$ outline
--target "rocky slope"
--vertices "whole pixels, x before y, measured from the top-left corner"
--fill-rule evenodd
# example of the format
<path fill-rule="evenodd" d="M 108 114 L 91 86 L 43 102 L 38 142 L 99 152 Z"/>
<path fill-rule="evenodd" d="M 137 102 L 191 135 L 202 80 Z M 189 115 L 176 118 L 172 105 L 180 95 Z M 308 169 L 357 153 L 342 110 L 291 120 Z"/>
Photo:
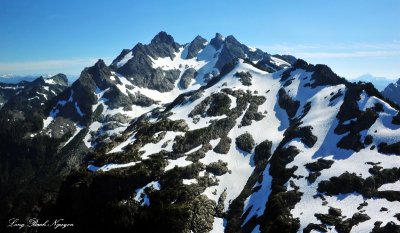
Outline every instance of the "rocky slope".
<path fill-rule="evenodd" d="M 379 231 L 399 224 L 398 215 L 400 196 L 398 183 L 400 178 L 399 167 L 399 126 L 393 122 L 398 113 L 397 106 L 389 106 L 372 85 L 356 85 L 336 76 L 328 67 L 321 65 L 313 66 L 299 60 L 291 67 L 285 70 L 269 73 L 244 60 L 239 60 L 227 65 L 216 80 L 203 88 L 180 96 L 163 111 L 153 111 L 131 123 L 120 138 L 92 154 L 87 167 L 94 174 L 71 178 L 62 191 L 59 208 L 62 213 L 74 213 L 83 206 L 87 213 L 104 208 L 118 211 L 127 210 L 134 217 L 119 221 L 125 228 L 175 232 L 309 232 L 313 230 L 337 232 L 358 232 Z M 92 194 L 80 204 L 71 199 L 83 190 Z M 155 227 L 154 220 L 165 215 L 171 216 Z M 94 195 L 101 200 L 113 200 L 112 204 L 90 200 Z"/>
<path fill-rule="evenodd" d="M 68 85 L 67 82 L 66 76 L 62 74 L 59 74 L 54 76 L 46 78 L 41 77 L 33 79 L 32 81 L 21 81 L 16 83 L 12 83 L 0 82 L 0 108 L 2 108 L 8 101 L 12 102 L 19 98 L 22 99 L 31 99 L 27 101 L 35 99 L 39 102 L 44 104 L 44 99 L 46 99 L 48 94 L 51 94 L 50 98 L 57 95 Z M 10 103 L 9 106 L 14 106 L 16 103 Z"/>
<path fill-rule="evenodd" d="M 0 217 L 0 221 L 11 212 L 11 216 L 25 216 L 38 211 L 37 202 L 41 202 L 39 196 L 45 196 L 51 188 L 51 177 L 60 172 L 52 172 L 56 167 L 53 162 L 59 159 L 55 154 L 60 140 L 55 140 L 39 133 L 43 127 L 44 112 L 50 101 L 60 94 L 64 90 L 68 87 L 66 75 L 60 74 L 47 78 L 40 77 L 31 82 L 23 81 L 16 84 L 0 84 L 0 93 L 2 104 L 0 111 L 0 198 L 0 206 L 2 210 Z M 45 191 L 39 187 L 39 183 L 50 188 Z M 7 226 L 2 223 L 2 227 Z"/>
<path fill-rule="evenodd" d="M 399 105 L 400 103 L 400 79 L 393 83 L 391 83 L 384 88 L 382 92 L 381 92 L 383 96 Z"/>
<path fill-rule="evenodd" d="M 242 45 L 233 36 L 224 37 L 218 33 L 210 42 L 198 36 L 190 44 L 180 45 L 168 34 L 161 32 L 148 45 L 138 44 L 132 50 L 125 49 L 108 67 L 101 59 L 92 67 L 86 68 L 76 82 L 48 102 L 44 111 L 41 128 L 35 131 L 32 141 L 42 137 L 55 140 L 53 166 L 60 168 L 52 173 L 61 178 L 54 187 L 57 193 L 44 201 L 43 208 L 35 215 L 44 218 L 59 216 L 75 224 L 74 230 L 84 231 L 193 232 L 400 232 L 400 121 L 399 106 L 386 102 L 381 94 L 370 84 L 349 82 L 338 76 L 326 65 L 313 65 L 290 56 L 273 55 Z"/>

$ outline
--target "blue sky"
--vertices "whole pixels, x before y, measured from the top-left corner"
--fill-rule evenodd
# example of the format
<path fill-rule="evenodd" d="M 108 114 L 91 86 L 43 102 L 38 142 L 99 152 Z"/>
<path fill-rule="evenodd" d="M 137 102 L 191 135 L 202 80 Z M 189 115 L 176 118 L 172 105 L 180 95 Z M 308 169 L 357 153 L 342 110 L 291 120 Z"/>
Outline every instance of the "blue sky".
<path fill-rule="evenodd" d="M 313 63 L 323 63 L 332 67 L 339 75 L 351 78 L 367 73 L 392 79 L 400 77 L 400 0 L 382 0 L 378 1 L 368 0 L 321 0 L 239 1 L 212 1 L 208 0 L 196 1 L 132 1 L 70 0 L 66 1 L 44 0 L 0 0 L 0 73 L 24 74 L 55 73 L 79 74 L 84 67 L 92 65 L 99 57 L 109 62 L 118 55 L 123 48 L 132 48 L 137 42 L 148 43 L 155 34 L 162 30 L 168 32 L 180 43 L 190 42 L 197 34 L 209 39 L 219 32 L 224 35 L 233 35 L 241 42 L 271 53 L 292 54 Z"/>

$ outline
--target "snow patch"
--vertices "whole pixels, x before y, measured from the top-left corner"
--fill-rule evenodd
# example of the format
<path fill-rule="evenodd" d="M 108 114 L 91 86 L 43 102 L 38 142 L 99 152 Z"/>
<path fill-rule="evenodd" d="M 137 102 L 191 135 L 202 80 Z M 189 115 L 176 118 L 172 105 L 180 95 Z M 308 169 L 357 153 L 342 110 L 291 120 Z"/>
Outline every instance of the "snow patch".
<path fill-rule="evenodd" d="M 126 64 L 132 57 L 133 59 L 133 55 L 131 50 L 130 52 L 125 55 L 121 60 L 117 62 L 116 66 L 119 68 Z"/>
<path fill-rule="evenodd" d="M 184 179 L 182 180 L 183 184 L 188 185 L 189 185 L 197 183 L 197 180 L 195 179 Z"/>
<path fill-rule="evenodd" d="M 387 191 L 391 190 L 396 191 L 400 191 L 400 180 L 398 181 L 397 181 L 393 183 L 389 183 L 385 184 L 378 188 L 378 191 Z"/>
<path fill-rule="evenodd" d="M 224 219 L 216 217 L 214 217 L 213 228 L 210 232 L 211 233 L 220 233 L 224 232 L 225 228 L 225 224 Z"/>
<path fill-rule="evenodd" d="M 137 164 L 139 162 L 129 162 L 131 163 L 121 164 L 107 164 L 100 167 L 94 166 L 95 165 L 90 165 L 86 168 L 90 171 L 93 172 L 103 171 L 104 172 L 109 171 L 113 169 L 119 168 L 123 168 L 133 166 Z"/>
<path fill-rule="evenodd" d="M 146 189 L 150 188 L 156 190 L 160 190 L 160 185 L 158 181 L 155 181 L 151 182 L 145 186 L 141 188 L 135 190 L 136 194 L 135 198 L 134 198 L 137 202 L 141 203 L 142 206 L 148 206 L 150 205 L 150 201 L 146 193 L 145 192 Z"/>
<path fill-rule="evenodd" d="M 189 165 L 193 163 L 191 161 L 186 161 L 186 156 L 182 156 L 184 157 L 181 157 L 175 160 L 168 160 L 169 164 L 165 167 L 165 171 L 167 171 L 173 169 L 175 166 L 180 167 L 184 167 Z"/>

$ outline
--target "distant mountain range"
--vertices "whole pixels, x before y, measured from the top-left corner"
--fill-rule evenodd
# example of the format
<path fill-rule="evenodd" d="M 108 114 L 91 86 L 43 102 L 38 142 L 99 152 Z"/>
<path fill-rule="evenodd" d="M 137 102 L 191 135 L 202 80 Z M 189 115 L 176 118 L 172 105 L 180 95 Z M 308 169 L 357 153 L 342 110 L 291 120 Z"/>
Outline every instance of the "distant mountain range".
<path fill-rule="evenodd" d="M 394 80 L 383 77 L 377 77 L 370 74 L 365 74 L 357 78 L 350 80 L 352 81 L 356 81 L 369 82 L 373 83 L 377 90 L 381 91 Z"/>
<path fill-rule="evenodd" d="M 11 83 L 15 84 L 22 81 L 28 81 L 30 82 L 34 80 L 39 77 L 43 77 L 46 78 L 54 76 L 50 74 L 34 75 L 20 75 L 4 74 L 0 74 L 0 82 L 3 83 Z M 70 83 L 72 83 L 80 76 L 76 75 L 67 75 L 69 84 Z"/>
<path fill-rule="evenodd" d="M 40 78 L 30 83 L 4 84 L 0 91 L 5 96 L 0 113 L 0 220 L 6 221 L 12 217 L 48 219 L 59 217 L 74 225 L 73 232 L 233 232 L 255 233 L 296 232 L 400 232 L 400 107 L 388 100 L 370 83 L 354 83 L 338 76 L 326 65 L 313 65 L 289 55 L 275 55 L 243 45 L 233 36 L 224 36 L 218 33 L 209 40 L 198 36 L 188 43 L 178 43 L 167 32 L 160 32 L 147 44 L 139 43 L 132 48 L 123 50 L 109 66 L 100 59 L 92 66 L 84 69 L 77 80 L 68 86 L 65 75 L 60 74 L 50 78 Z"/>
<path fill-rule="evenodd" d="M 18 75 L 2 74 L 4 75 L 0 75 L 0 82 L 5 83 L 17 83 L 23 81 L 32 81 L 41 75 Z"/>

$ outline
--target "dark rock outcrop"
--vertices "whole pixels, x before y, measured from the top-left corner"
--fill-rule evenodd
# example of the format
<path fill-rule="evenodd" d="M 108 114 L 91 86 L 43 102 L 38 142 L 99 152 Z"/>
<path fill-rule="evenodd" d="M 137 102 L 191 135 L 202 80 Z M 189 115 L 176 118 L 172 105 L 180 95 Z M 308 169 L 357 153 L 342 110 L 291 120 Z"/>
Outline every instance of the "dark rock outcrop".
<path fill-rule="evenodd" d="M 309 171 L 310 173 L 308 177 L 305 178 L 311 183 L 313 183 L 321 174 L 320 170 L 321 171 L 324 169 L 329 169 L 334 162 L 333 160 L 326 160 L 324 159 L 320 158 L 316 161 L 311 163 L 306 164 L 305 166 Z"/>
<path fill-rule="evenodd" d="M 253 137 L 247 132 L 237 137 L 235 142 L 236 142 L 237 147 L 242 150 L 248 153 L 252 153 L 251 152 L 254 147 L 255 143 Z"/>
<path fill-rule="evenodd" d="M 271 156 L 271 152 L 272 142 L 267 140 L 265 140 L 256 146 L 255 149 L 254 161 L 256 164 L 263 161 L 268 161 Z"/>
<path fill-rule="evenodd" d="M 400 142 L 397 142 L 392 144 L 388 144 L 383 142 L 378 145 L 378 151 L 381 153 L 387 154 L 391 154 L 400 155 Z"/>
<path fill-rule="evenodd" d="M 318 86 L 329 85 L 331 85 L 346 84 L 347 82 L 345 79 L 340 77 L 333 72 L 329 67 L 325 65 L 317 64 L 314 68 L 313 70 L 314 72 L 311 79 L 314 81 L 310 86 L 314 88 Z"/>
<path fill-rule="evenodd" d="M 216 50 L 220 49 L 221 45 L 223 44 L 224 38 L 220 33 L 216 33 L 215 37 L 212 39 L 211 39 L 210 43 Z"/>
<path fill-rule="evenodd" d="M 197 71 L 193 68 L 188 68 L 188 69 L 184 71 L 179 82 L 180 87 L 183 89 L 187 89 L 189 86 L 191 82 L 197 75 Z"/>
<path fill-rule="evenodd" d="M 190 59 L 196 57 L 200 50 L 201 50 L 205 47 L 205 43 L 208 41 L 200 36 L 196 36 L 194 40 L 189 44 L 188 48 L 188 52 L 186 58 L 186 59 Z"/>
<path fill-rule="evenodd" d="M 217 162 L 213 162 L 206 166 L 206 171 L 213 174 L 217 176 L 220 176 L 228 172 L 228 170 L 227 163 L 222 161 L 223 160 L 218 160 Z"/>
<path fill-rule="evenodd" d="M 251 83 L 252 75 L 248 72 L 238 72 L 234 74 L 234 76 L 239 78 L 240 82 L 245 86 L 250 86 L 253 84 Z"/>
<path fill-rule="evenodd" d="M 353 173 L 346 172 L 337 177 L 332 177 L 328 180 L 320 182 L 318 186 L 318 192 L 325 192 L 329 195 L 346 194 L 356 192 L 362 194 L 366 198 L 378 197 L 379 198 L 385 198 L 390 201 L 400 200 L 400 192 L 396 191 L 378 191 L 378 188 L 384 184 L 389 183 L 395 182 L 400 179 L 400 169 L 396 168 L 386 169 L 381 170 L 376 167 L 369 169 L 369 172 L 373 175 L 365 179 L 362 178 Z"/>
<path fill-rule="evenodd" d="M 286 93 L 285 89 L 281 88 L 278 93 L 278 98 L 279 96 L 278 102 L 279 106 L 284 109 L 285 109 L 289 118 L 293 118 L 295 116 L 300 105 L 300 102 L 296 100 L 294 100 Z"/>
<path fill-rule="evenodd" d="M 333 160 L 327 160 L 320 158 L 315 162 L 309 163 L 305 165 L 306 168 L 311 171 L 321 171 L 321 170 L 330 168 L 331 166 L 334 162 Z"/>
<path fill-rule="evenodd" d="M 228 114 L 231 103 L 231 100 L 226 94 L 222 93 L 216 93 L 206 98 L 199 104 L 189 113 L 189 117 L 193 117 L 199 115 L 203 117 L 210 116 L 220 116 L 226 114 Z"/>
<path fill-rule="evenodd" d="M 215 147 L 213 151 L 220 154 L 227 154 L 229 152 L 231 143 L 233 141 L 228 137 L 222 137 L 220 140 L 220 141 Z"/>

